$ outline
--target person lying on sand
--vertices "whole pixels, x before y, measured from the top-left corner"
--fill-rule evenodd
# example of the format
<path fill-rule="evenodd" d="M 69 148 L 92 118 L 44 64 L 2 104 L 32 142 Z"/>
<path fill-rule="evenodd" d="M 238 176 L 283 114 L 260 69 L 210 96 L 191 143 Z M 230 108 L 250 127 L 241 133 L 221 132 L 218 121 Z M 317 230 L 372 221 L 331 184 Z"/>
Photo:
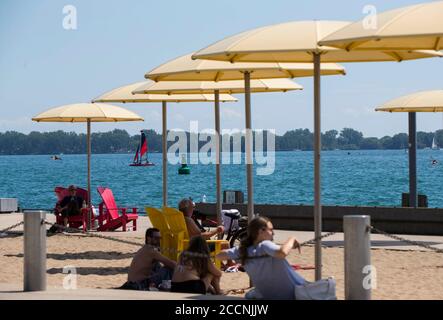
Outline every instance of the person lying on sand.
<path fill-rule="evenodd" d="M 261 216 L 253 219 L 248 226 L 247 237 L 243 239 L 239 247 L 235 247 L 228 250 L 224 250 L 215 257 L 221 260 L 233 259 L 241 262 L 250 278 L 255 288 L 254 298 L 289 300 L 295 298 L 295 285 L 301 285 L 305 284 L 305 279 L 296 272 L 287 261 L 286 258 L 292 248 L 296 248 L 300 251 L 300 245 L 294 236 L 290 238 L 280 246 L 273 242 L 273 225 L 269 219 Z"/>
<path fill-rule="evenodd" d="M 200 236 L 192 237 L 187 250 L 182 253 L 179 258 L 179 261 L 174 271 L 171 283 L 171 291 L 176 292 L 207 294 L 208 291 L 214 294 L 221 294 L 223 293 L 220 288 L 220 280 L 222 273 L 214 264 L 211 260 L 208 246 L 204 238 Z"/>
<path fill-rule="evenodd" d="M 164 256 L 159 251 L 161 236 L 160 231 L 155 228 L 150 228 L 146 230 L 145 239 L 145 245 L 137 252 L 130 265 L 128 275 L 128 281 L 120 289 L 148 290 L 152 287 L 158 288 L 163 280 L 171 280 L 173 271 L 177 263 Z"/>

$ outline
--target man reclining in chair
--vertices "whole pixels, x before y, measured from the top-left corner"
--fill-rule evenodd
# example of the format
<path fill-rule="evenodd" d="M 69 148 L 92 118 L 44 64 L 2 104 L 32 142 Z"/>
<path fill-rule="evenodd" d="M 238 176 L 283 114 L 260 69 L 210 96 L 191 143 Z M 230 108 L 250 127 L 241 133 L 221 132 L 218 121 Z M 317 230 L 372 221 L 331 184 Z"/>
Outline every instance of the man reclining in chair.
<path fill-rule="evenodd" d="M 76 194 L 77 190 L 77 189 L 74 185 L 70 185 L 68 188 L 70 195 L 64 197 L 61 201 L 59 205 L 57 206 L 59 211 L 62 213 L 64 226 L 67 227 L 68 225 L 68 216 L 73 216 L 82 214 L 81 213 L 81 209 L 83 205 L 84 199 Z"/>
<path fill-rule="evenodd" d="M 207 240 L 214 236 L 218 234 L 223 234 L 225 230 L 223 226 L 217 226 L 216 230 L 208 231 L 203 231 L 195 222 L 192 218 L 193 213 L 195 208 L 195 204 L 192 200 L 188 198 L 189 199 L 183 199 L 180 201 L 178 206 L 180 211 L 183 213 L 188 232 L 190 238 L 196 236 L 200 236 Z"/>
<path fill-rule="evenodd" d="M 184 217 L 189 236 L 190 239 L 197 236 L 200 236 L 206 240 L 208 240 L 212 237 L 218 234 L 223 235 L 225 230 L 223 225 L 217 226 L 216 230 L 208 231 L 202 231 L 200 227 L 196 224 L 192 217 L 195 207 L 195 203 L 190 199 L 185 198 L 180 201 L 178 206 L 180 211 L 184 214 Z M 228 260 L 226 265 L 222 266 L 222 269 L 226 269 L 226 268 L 236 264 L 232 260 Z M 211 252 L 215 251 L 215 243 L 209 243 L 208 245 Z M 227 242 L 226 244 L 222 244 L 221 249 L 229 249 L 229 245 Z"/>
<path fill-rule="evenodd" d="M 150 228 L 146 230 L 145 239 L 145 245 L 137 252 L 130 265 L 128 275 L 128 280 L 120 289 L 148 290 L 152 287 L 158 288 L 163 280 L 171 280 L 174 268 L 176 267 L 176 262 L 173 261 L 162 255 L 159 251 L 161 238 L 160 231 L 155 228 Z"/>

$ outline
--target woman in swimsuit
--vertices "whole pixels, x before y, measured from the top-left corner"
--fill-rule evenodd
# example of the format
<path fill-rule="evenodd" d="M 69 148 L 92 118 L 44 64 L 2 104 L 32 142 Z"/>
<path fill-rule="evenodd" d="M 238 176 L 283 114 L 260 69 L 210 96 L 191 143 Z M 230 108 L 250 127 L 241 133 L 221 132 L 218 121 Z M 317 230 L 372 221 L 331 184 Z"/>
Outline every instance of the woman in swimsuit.
<path fill-rule="evenodd" d="M 214 264 L 210 259 L 210 254 L 208 246 L 205 239 L 199 235 L 195 237 L 191 238 L 188 249 L 181 254 L 176 268 L 175 268 L 171 283 L 171 291 L 174 292 L 197 293 L 202 294 L 206 294 L 208 291 L 215 294 L 221 294 L 222 292 L 220 288 L 220 280 L 222 273 Z"/>

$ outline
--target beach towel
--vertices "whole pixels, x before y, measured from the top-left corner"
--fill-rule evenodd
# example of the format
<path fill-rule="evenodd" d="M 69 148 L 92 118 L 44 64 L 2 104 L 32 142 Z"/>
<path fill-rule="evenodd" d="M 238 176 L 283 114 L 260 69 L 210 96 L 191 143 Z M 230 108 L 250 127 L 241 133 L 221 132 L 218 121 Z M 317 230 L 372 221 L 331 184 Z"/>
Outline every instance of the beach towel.
<path fill-rule="evenodd" d="M 290 266 L 295 270 L 314 270 L 315 268 L 315 266 L 304 266 L 295 264 Z"/>
<path fill-rule="evenodd" d="M 245 272 L 245 270 L 241 264 L 236 264 L 231 266 L 230 266 L 225 269 L 225 272 L 230 273 L 241 272 Z"/>

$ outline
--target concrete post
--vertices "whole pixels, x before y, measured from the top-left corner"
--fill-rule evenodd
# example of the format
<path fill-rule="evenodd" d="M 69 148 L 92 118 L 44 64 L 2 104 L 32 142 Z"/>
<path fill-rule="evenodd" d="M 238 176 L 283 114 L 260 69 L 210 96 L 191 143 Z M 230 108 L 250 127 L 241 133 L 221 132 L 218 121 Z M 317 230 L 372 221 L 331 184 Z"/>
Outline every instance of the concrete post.
<path fill-rule="evenodd" d="M 370 216 L 356 215 L 350 215 L 344 217 L 343 223 L 344 235 L 345 278 L 345 300 L 371 300 L 371 284 L 370 277 L 372 276 L 370 250 L 371 246 L 370 241 Z"/>
<path fill-rule="evenodd" d="M 27 211 L 23 213 L 24 221 L 24 291 L 46 291 L 46 228 L 44 222 L 46 215 L 45 211 Z"/>

